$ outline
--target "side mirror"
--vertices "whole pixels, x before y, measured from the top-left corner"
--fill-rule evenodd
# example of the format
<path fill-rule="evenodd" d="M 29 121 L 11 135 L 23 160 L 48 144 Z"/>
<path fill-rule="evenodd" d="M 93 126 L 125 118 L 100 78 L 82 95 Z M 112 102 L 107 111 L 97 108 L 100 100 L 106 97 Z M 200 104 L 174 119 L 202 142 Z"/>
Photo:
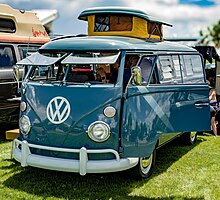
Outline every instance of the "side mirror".
<path fill-rule="evenodd" d="M 141 79 L 142 81 L 141 72 L 141 68 L 138 66 L 133 66 L 131 70 L 132 72 L 132 76 L 133 78 L 132 79 L 133 83 L 137 85 L 141 85 Z"/>
<path fill-rule="evenodd" d="M 14 78 L 16 81 L 18 85 L 18 93 L 19 91 L 19 87 L 20 89 L 19 84 L 20 75 L 19 72 L 19 67 L 17 66 L 13 66 L 13 74 Z"/>
<path fill-rule="evenodd" d="M 13 66 L 13 75 L 16 81 L 19 82 L 20 77 L 19 72 L 19 67 L 17 66 Z"/>

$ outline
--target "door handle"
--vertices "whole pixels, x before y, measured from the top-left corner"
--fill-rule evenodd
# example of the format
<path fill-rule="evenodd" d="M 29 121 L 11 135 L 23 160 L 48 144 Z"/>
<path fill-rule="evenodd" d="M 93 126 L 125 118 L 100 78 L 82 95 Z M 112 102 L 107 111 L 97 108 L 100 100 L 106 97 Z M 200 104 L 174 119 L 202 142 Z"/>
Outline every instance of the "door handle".
<path fill-rule="evenodd" d="M 197 107 L 208 107 L 210 104 L 207 102 L 196 102 L 195 105 Z"/>

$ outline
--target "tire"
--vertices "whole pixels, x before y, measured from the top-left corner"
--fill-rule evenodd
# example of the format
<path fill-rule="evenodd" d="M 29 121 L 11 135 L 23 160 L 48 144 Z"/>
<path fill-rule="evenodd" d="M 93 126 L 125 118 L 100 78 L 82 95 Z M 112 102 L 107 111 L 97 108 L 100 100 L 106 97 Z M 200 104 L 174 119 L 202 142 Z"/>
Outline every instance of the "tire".
<path fill-rule="evenodd" d="M 135 167 L 131 169 L 133 173 L 132 173 L 134 177 L 139 179 L 142 178 L 147 178 L 151 175 L 155 164 L 156 154 L 156 150 L 154 150 L 149 157 L 145 157 L 139 158 L 139 162 L 138 163 Z"/>
<path fill-rule="evenodd" d="M 197 139 L 197 132 L 186 132 L 182 134 L 182 140 L 184 144 L 189 145 L 194 145 Z"/>
<path fill-rule="evenodd" d="M 220 135 L 220 124 L 217 124 L 216 129 L 217 127 L 217 135 Z"/>

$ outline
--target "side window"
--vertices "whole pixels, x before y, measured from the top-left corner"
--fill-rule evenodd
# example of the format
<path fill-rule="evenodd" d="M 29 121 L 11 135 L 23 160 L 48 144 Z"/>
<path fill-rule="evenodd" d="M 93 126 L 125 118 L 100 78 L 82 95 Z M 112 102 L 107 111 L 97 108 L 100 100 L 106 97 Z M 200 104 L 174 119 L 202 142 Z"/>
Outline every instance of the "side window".
<path fill-rule="evenodd" d="M 180 58 L 183 68 L 183 83 L 204 83 L 204 75 L 203 71 L 202 60 L 200 56 L 201 55 L 182 55 Z"/>
<path fill-rule="evenodd" d="M 13 51 L 13 46 L 10 46 L 0 45 L 0 67 L 11 67 L 16 63 L 14 49 Z"/>
<path fill-rule="evenodd" d="M 0 32 L 14 33 L 16 31 L 16 27 L 15 22 L 11 19 L 4 18 L 0 18 Z"/>
<path fill-rule="evenodd" d="M 94 32 L 100 32 L 117 31 L 131 31 L 133 26 L 133 20 L 132 16 L 126 15 L 96 15 L 95 18 L 95 23 Z"/>
<path fill-rule="evenodd" d="M 200 55 L 191 54 L 189 55 L 162 55 L 158 57 L 157 63 L 160 79 L 160 83 L 169 84 L 181 84 L 200 83 L 204 83 L 204 76 L 202 64 L 202 60 L 200 56 Z"/>
<path fill-rule="evenodd" d="M 170 56 L 159 56 L 158 58 L 157 65 L 159 70 L 160 82 L 162 83 L 171 84 L 182 83 L 181 72 L 181 70 L 179 60 L 177 55 L 172 55 L 174 56 L 168 55 Z"/>

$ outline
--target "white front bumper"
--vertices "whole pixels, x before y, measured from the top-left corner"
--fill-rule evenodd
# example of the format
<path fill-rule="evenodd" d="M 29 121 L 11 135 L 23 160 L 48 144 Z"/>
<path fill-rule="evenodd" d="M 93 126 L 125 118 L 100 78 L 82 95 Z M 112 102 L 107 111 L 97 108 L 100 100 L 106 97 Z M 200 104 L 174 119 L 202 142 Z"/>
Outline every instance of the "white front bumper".
<path fill-rule="evenodd" d="M 20 162 L 22 167 L 30 166 L 47 169 L 61 171 L 73 172 L 77 172 L 81 175 L 85 175 L 87 173 L 101 173 L 121 171 L 134 167 L 138 162 L 138 158 L 128 158 L 120 159 L 118 152 L 112 149 L 92 150 L 87 150 L 84 146 L 80 149 L 74 149 L 60 148 L 45 146 L 40 145 L 30 144 L 26 141 L 21 141 L 16 138 L 13 142 L 13 149 L 12 153 L 14 158 L 19 162 Z M 33 148 L 42 149 L 51 151 L 66 152 L 75 153 L 79 153 L 79 160 L 68 159 L 44 156 L 33 154 L 30 151 L 30 147 Z M 100 153 L 111 153 L 115 155 L 115 159 L 109 160 L 88 160 L 88 154 L 93 153 L 99 154 Z M 21 149 L 17 147 L 20 143 Z"/>

